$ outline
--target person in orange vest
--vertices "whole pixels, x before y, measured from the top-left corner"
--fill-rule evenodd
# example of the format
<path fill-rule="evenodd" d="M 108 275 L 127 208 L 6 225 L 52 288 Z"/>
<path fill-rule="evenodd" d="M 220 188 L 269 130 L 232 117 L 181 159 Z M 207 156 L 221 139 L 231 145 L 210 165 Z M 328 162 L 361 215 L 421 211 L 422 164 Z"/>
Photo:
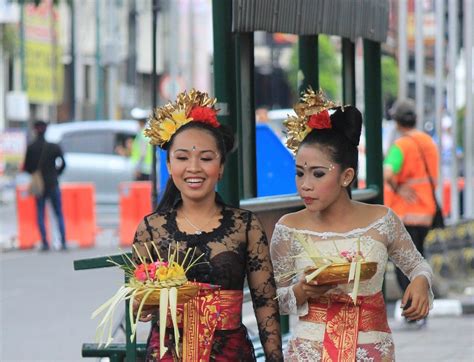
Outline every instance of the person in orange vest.
<path fill-rule="evenodd" d="M 384 191 L 384 199 L 385 205 L 393 209 L 403 222 L 415 245 L 422 255 L 424 251 L 423 244 L 426 236 L 431 227 L 436 208 L 433 192 L 432 185 L 436 185 L 436 181 L 439 173 L 438 166 L 439 154 L 436 144 L 429 135 L 416 129 L 416 110 L 414 101 L 410 99 L 399 100 L 394 104 L 392 113 L 397 125 L 400 136 L 389 149 L 385 159 L 383 171 L 385 184 Z M 409 283 L 408 279 L 397 267 L 396 271 L 398 283 L 404 292 Z"/>

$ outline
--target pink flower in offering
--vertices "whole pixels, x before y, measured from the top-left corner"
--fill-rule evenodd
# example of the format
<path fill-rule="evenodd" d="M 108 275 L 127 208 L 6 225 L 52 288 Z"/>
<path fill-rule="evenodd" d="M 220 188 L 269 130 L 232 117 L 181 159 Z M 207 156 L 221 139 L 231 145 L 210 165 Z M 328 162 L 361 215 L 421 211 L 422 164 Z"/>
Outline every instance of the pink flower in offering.
<path fill-rule="evenodd" d="M 360 250 L 359 252 L 355 251 L 341 251 L 340 254 L 342 257 L 347 259 L 347 261 L 352 262 L 352 261 L 357 255 L 363 257 L 363 254 Z"/>
<path fill-rule="evenodd" d="M 137 280 L 143 282 L 149 279 L 153 281 L 155 277 L 156 267 L 155 263 L 150 263 L 152 264 L 142 264 L 138 265 L 134 272 L 134 275 Z"/>
<path fill-rule="evenodd" d="M 351 257 L 351 255 L 349 251 L 344 251 L 340 252 L 340 255 L 345 258 L 347 259 Z"/>

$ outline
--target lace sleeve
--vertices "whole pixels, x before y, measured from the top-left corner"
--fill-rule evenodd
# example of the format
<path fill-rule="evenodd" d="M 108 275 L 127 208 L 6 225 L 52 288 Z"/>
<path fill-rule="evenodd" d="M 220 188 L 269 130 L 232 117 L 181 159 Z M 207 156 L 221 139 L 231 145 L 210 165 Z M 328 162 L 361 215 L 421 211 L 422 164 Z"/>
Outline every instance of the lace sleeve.
<path fill-rule="evenodd" d="M 267 239 L 259 220 L 251 213 L 247 225 L 247 274 L 249 287 L 251 294 L 259 330 L 260 338 L 266 357 L 266 361 L 283 361 L 281 345 L 281 338 L 278 307 L 278 303 L 276 299 L 276 288 L 275 284 L 272 264 Z"/>
<path fill-rule="evenodd" d="M 432 285 L 432 270 L 427 262 L 416 248 L 410 236 L 402 222 L 394 213 L 391 209 L 387 216 L 387 220 L 389 228 L 387 235 L 388 241 L 388 253 L 390 258 L 395 264 L 409 279 L 411 282 L 416 276 L 423 275 L 427 279 L 430 286 L 430 304 L 432 303 L 433 295 L 431 287 Z"/>
<path fill-rule="evenodd" d="M 291 242 L 292 234 L 290 230 L 280 224 L 277 224 L 273 233 L 271 243 L 270 242 L 271 255 L 274 267 L 280 313 L 285 314 L 290 314 L 303 315 L 307 314 L 307 303 L 304 304 L 298 307 L 293 290 L 294 279 L 292 279 L 287 277 L 288 273 L 295 270 L 294 256 L 291 250 Z"/>
<path fill-rule="evenodd" d="M 148 244 L 148 250 L 152 251 L 152 256 L 155 256 L 154 250 L 150 245 L 152 238 L 150 233 L 148 224 L 146 218 L 141 221 L 141 222 L 138 226 L 133 239 L 132 258 L 133 262 L 137 264 L 141 264 L 140 257 L 139 259 L 138 254 L 143 258 L 150 262 L 149 257 L 145 245 Z"/>

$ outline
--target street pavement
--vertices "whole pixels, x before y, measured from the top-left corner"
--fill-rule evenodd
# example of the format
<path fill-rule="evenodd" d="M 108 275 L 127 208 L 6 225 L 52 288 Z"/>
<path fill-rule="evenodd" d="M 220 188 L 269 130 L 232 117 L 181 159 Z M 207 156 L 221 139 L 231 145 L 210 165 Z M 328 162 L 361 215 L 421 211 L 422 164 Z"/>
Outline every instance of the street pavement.
<path fill-rule="evenodd" d="M 65 252 L 56 251 L 42 252 L 35 250 L 15 250 L 14 245 L 16 219 L 14 204 L 3 201 L 0 206 L 0 253 L 0 361 L 81 361 L 81 345 L 85 342 L 94 342 L 95 330 L 99 320 L 91 320 L 90 316 L 93 311 L 115 293 L 123 281 L 123 273 L 116 268 L 109 268 L 74 272 L 73 265 L 74 260 L 115 254 L 119 253 L 115 209 L 98 209 L 98 221 L 101 231 L 97 237 L 96 247 L 91 249 L 79 249 L 72 245 L 71 249 Z M 399 322 L 392 318 L 389 321 L 393 331 L 396 348 L 397 361 L 474 361 L 474 314 L 465 314 L 460 316 L 438 316 L 430 318 L 426 327 L 420 330 L 408 330 L 401 328 Z M 244 307 L 244 320 L 248 325 L 250 334 L 256 335 L 256 328 L 250 304 Z M 145 341 L 148 325 L 140 325 L 138 333 L 139 340 Z M 388 305 L 390 316 L 394 307 L 393 303 Z M 118 340 L 123 342 L 123 335 L 119 335 Z"/>

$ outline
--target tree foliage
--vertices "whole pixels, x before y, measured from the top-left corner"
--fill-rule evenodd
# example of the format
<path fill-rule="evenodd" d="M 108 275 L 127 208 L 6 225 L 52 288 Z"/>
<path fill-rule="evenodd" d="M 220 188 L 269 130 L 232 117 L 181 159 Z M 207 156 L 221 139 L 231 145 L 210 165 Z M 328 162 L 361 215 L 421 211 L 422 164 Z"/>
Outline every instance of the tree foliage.
<path fill-rule="evenodd" d="M 329 36 L 325 35 L 319 35 L 318 39 L 319 47 L 318 45 L 319 77 L 320 87 L 324 90 L 331 99 L 340 100 L 342 83 L 341 72 L 341 64 L 340 57 L 331 41 Z M 387 55 L 383 55 L 381 59 L 382 85 L 382 98 L 385 103 L 397 98 L 398 91 L 398 66 L 394 57 Z M 297 95 L 298 75 L 298 46 L 296 43 L 293 47 L 291 56 L 290 67 L 287 73 L 288 79 L 294 94 Z"/>
<path fill-rule="evenodd" d="M 318 42 L 319 84 L 328 96 L 328 97 L 334 100 L 340 100 L 341 96 L 341 69 L 340 58 L 336 52 L 334 46 L 331 42 L 330 37 L 326 35 L 318 35 Z M 290 67 L 287 72 L 287 75 L 293 94 L 298 95 L 298 43 L 293 46 L 290 63 Z"/>
<path fill-rule="evenodd" d="M 466 107 L 464 104 L 464 106 L 457 110 L 457 127 L 456 142 L 458 147 L 464 148 L 465 144 L 464 130 L 465 120 L 466 111 Z"/>
<path fill-rule="evenodd" d="M 397 98 L 398 90 L 398 81 L 399 75 L 398 70 L 398 66 L 393 56 L 383 55 L 381 59 L 382 86 L 382 99 L 386 102 Z"/>
<path fill-rule="evenodd" d="M 16 54 L 19 48 L 19 41 L 18 26 L 15 24 L 0 24 L 0 26 L 3 26 L 3 29 L 1 33 L 0 44 L 3 48 L 4 53 L 8 55 L 12 56 Z"/>

